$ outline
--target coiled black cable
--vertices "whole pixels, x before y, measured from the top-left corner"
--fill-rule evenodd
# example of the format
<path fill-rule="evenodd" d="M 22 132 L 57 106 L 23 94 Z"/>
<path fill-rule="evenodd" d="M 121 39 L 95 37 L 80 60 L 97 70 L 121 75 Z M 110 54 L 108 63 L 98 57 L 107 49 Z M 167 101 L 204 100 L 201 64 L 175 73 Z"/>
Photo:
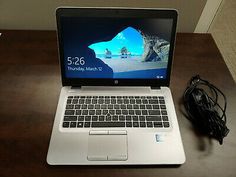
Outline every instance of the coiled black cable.
<path fill-rule="evenodd" d="M 227 102 L 226 97 L 221 90 L 220 91 L 217 87 L 205 80 L 201 79 L 199 75 L 195 75 L 197 76 L 192 77 L 190 81 L 189 85 L 186 89 L 183 96 L 184 106 L 188 115 L 187 117 L 198 129 L 200 131 L 205 134 L 218 140 L 220 144 L 223 144 L 223 138 L 226 137 L 229 132 L 229 130 L 226 125 L 226 112 Z M 222 108 L 218 102 L 219 95 L 222 95 L 224 102 Z"/>

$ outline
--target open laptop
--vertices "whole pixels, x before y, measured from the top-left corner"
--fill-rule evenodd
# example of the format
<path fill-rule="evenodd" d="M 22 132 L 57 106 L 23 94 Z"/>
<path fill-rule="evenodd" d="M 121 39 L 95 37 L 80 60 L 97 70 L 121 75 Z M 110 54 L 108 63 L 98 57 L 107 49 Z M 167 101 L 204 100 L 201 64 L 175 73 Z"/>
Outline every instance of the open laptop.
<path fill-rule="evenodd" d="M 47 158 L 48 165 L 94 165 L 137 164 L 141 165 L 148 164 L 181 164 L 185 162 L 185 157 L 174 106 L 169 86 L 170 76 L 176 30 L 177 14 L 176 10 L 154 9 L 97 8 L 58 8 L 56 12 L 62 82 L 62 87 L 55 117 Z"/>

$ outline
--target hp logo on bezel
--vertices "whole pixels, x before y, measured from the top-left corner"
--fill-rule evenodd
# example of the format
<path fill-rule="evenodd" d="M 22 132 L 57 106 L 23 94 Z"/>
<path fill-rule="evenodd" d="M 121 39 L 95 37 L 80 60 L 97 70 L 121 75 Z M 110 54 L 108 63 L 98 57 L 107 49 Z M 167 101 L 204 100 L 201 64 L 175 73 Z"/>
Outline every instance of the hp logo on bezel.
<path fill-rule="evenodd" d="M 114 80 L 114 84 L 118 84 L 118 80 Z"/>

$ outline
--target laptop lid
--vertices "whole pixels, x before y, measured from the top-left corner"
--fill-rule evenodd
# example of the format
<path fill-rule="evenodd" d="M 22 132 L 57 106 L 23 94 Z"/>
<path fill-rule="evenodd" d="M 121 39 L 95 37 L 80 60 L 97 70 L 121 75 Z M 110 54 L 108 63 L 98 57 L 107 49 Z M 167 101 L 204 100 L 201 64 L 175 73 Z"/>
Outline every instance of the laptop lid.
<path fill-rule="evenodd" d="M 63 86 L 78 86 L 99 85 L 103 86 L 107 85 L 112 86 L 149 86 L 156 87 L 169 85 L 175 37 L 176 32 L 177 14 L 176 10 L 156 9 L 133 9 L 111 8 L 58 8 L 56 12 L 60 58 L 62 82 Z"/>

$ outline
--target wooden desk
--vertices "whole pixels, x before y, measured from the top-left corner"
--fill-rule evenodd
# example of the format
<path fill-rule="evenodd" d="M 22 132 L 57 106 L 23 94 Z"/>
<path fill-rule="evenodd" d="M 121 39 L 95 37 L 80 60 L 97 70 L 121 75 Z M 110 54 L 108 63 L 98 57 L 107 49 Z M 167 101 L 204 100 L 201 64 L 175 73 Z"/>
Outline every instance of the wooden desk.
<path fill-rule="evenodd" d="M 127 176 L 131 176 L 142 177 L 146 176 L 155 177 L 177 176 L 190 177 L 194 176 L 199 177 L 210 176 L 208 177 L 236 176 L 236 139 L 235 141 L 236 133 L 235 129 L 236 125 L 236 86 L 210 34 L 178 34 L 171 83 L 171 87 L 175 104 L 187 160 L 185 164 L 179 167 L 153 166 L 49 166 L 46 162 L 46 157 L 57 103 L 61 86 L 57 52 L 56 33 L 52 31 L 1 31 L 2 35 L 0 38 L 0 177 L 36 177 L 40 176 L 45 177 L 101 176 L 105 177 L 110 176 L 116 177 Z M 190 122 L 184 117 L 180 110 L 181 97 L 188 81 L 195 74 L 199 74 L 204 78 L 215 84 L 227 95 L 228 101 L 227 113 L 228 117 L 228 126 L 231 131 L 224 141 L 224 145 L 220 146 L 216 140 L 210 140 L 195 133 Z"/>

